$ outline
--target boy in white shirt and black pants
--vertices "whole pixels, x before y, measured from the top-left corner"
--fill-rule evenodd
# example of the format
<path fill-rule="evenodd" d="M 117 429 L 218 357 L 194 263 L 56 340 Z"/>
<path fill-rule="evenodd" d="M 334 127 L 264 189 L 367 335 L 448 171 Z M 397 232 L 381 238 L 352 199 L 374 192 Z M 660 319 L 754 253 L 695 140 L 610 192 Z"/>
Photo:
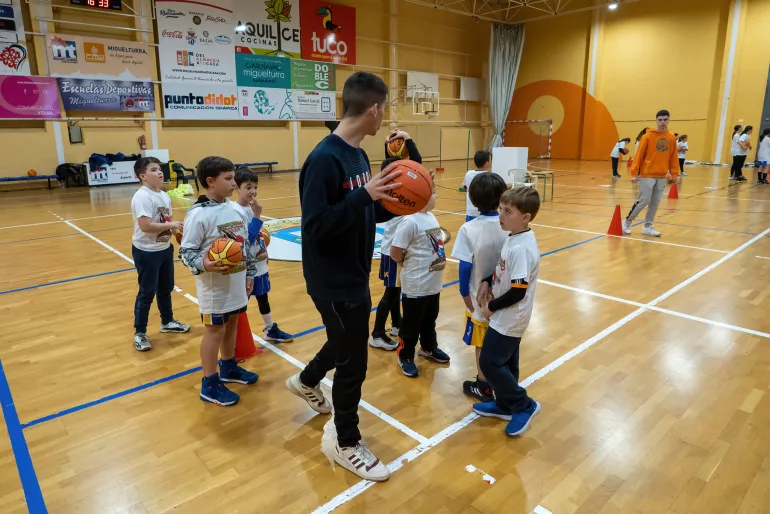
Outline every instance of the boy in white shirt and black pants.
<path fill-rule="evenodd" d="M 510 436 L 518 436 L 527 429 L 532 419 L 540 410 L 540 404 L 528 396 L 526 390 L 519 385 L 519 349 L 522 337 L 530 322 L 539 267 L 540 254 L 534 233 L 528 227 L 538 212 L 541 203 L 536 189 L 521 187 L 504 192 L 500 201 L 500 222 L 502 229 L 511 232 L 503 246 L 498 264 L 493 275 L 487 278 L 478 293 L 477 301 L 482 307 L 482 313 L 490 321 L 479 359 L 480 368 L 495 391 L 495 400 L 474 405 L 473 410 L 481 416 L 497 417 L 509 421 L 504 433 Z"/>
<path fill-rule="evenodd" d="M 461 190 L 466 191 L 466 222 L 470 221 L 480 215 L 478 208 L 472 203 L 469 192 L 470 185 L 475 177 L 481 174 L 491 172 L 492 159 L 491 152 L 484 150 L 480 150 L 475 153 L 474 158 L 475 170 L 469 170 L 464 177 Z"/>
<path fill-rule="evenodd" d="M 449 362 L 450 357 L 438 347 L 435 325 L 439 311 L 443 272 L 446 262 L 443 240 L 443 233 L 436 218 L 430 211 L 436 206 L 436 189 L 424 209 L 417 213 L 405 216 L 396 231 L 390 252 L 391 258 L 398 263 L 402 263 L 401 276 L 403 315 L 399 332 L 400 342 L 397 352 L 399 365 L 404 375 L 414 378 L 419 375 L 418 369 L 414 362 L 414 356 L 418 338 L 421 346 L 420 355 L 440 363 Z"/>
<path fill-rule="evenodd" d="M 173 232 L 181 231 L 184 223 L 177 221 L 171 221 L 171 206 L 170 197 L 159 189 L 165 179 L 158 158 L 140 158 L 135 164 L 134 171 L 142 185 L 134 195 L 131 202 L 132 216 L 134 220 L 134 231 L 132 239 L 132 256 L 138 273 L 139 289 L 135 302 L 134 317 L 134 344 L 137 351 L 149 351 L 152 347 L 146 333 L 149 313 L 153 300 L 157 295 L 158 306 L 161 316 L 161 332 L 185 333 L 190 327 L 174 319 L 173 315 L 171 294 L 174 287 L 174 274 L 173 251 L 170 241 Z"/>

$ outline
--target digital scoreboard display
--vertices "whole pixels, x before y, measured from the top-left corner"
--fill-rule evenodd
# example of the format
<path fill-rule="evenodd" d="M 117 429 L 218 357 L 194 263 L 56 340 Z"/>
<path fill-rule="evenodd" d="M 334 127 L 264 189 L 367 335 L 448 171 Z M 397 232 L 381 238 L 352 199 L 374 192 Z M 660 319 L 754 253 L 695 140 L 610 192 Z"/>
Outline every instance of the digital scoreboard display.
<path fill-rule="evenodd" d="M 71 5 L 83 6 L 100 10 L 122 10 L 122 0 L 70 0 Z"/>

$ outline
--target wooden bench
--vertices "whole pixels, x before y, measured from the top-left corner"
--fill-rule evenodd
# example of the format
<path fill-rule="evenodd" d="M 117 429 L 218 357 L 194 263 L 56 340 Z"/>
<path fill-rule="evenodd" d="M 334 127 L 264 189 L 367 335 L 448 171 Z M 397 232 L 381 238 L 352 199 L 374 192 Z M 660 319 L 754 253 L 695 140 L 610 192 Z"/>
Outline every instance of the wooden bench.
<path fill-rule="evenodd" d="M 0 183 L 8 182 L 25 181 L 43 180 L 47 180 L 48 184 L 48 189 L 53 189 L 51 185 L 51 179 L 58 179 L 57 175 L 39 175 L 35 176 L 31 176 L 9 177 L 0 177 Z"/>
<path fill-rule="evenodd" d="M 279 163 L 276 161 L 274 162 L 256 162 L 248 163 L 234 164 L 235 167 L 246 167 L 251 169 L 255 168 L 259 168 L 266 167 L 269 174 L 273 173 L 273 165 L 277 165 Z"/>

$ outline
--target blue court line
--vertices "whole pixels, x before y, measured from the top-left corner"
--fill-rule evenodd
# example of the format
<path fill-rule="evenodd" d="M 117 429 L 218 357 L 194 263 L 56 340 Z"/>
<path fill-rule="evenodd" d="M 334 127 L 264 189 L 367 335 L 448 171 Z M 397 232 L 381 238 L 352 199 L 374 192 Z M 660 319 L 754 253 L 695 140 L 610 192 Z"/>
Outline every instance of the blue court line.
<path fill-rule="evenodd" d="M 48 513 L 34 468 L 28 446 L 23 433 L 23 427 L 20 423 L 5 373 L 0 360 L 0 403 L 8 432 L 16 464 L 29 512 L 33 514 Z"/>
<path fill-rule="evenodd" d="M 93 278 L 110 275 L 127 272 L 128 271 L 135 271 L 134 267 L 112 271 L 90 275 L 46 283 L 15 289 L 3 291 L 0 291 L 0 295 L 8 294 L 28 290 L 46 287 L 50 286 Z"/>
<path fill-rule="evenodd" d="M 540 255 L 541 258 L 550 255 L 560 252 L 564 250 L 582 245 L 598 239 L 604 238 L 607 236 L 603 234 L 586 240 L 567 246 L 554 250 L 544 253 Z"/>
<path fill-rule="evenodd" d="M 202 365 L 198 367 L 180 372 L 163 378 L 110 395 L 94 401 L 83 404 L 49 415 L 39 418 L 28 423 L 19 425 L 23 429 L 72 413 L 97 405 L 158 385 L 202 370 Z"/>

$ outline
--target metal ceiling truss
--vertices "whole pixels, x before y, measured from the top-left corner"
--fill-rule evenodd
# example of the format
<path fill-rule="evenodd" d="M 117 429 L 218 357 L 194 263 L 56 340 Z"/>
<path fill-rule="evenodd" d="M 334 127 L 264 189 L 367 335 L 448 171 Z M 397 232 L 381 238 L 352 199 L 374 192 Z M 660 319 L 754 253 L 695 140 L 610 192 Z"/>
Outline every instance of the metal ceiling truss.
<path fill-rule="evenodd" d="M 640 0 L 406 0 L 407 2 L 471 17 L 480 20 L 510 24 L 516 24 L 591 10 L 606 8 L 610 3 L 623 4 Z"/>

